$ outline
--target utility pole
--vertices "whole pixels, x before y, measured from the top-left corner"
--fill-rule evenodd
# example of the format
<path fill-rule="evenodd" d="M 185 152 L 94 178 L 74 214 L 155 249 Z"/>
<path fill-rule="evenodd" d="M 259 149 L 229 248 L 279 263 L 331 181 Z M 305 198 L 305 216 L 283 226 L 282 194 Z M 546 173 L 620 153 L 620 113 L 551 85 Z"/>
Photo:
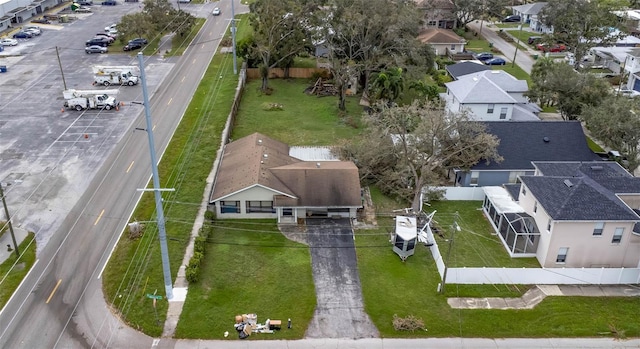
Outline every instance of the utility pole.
<path fill-rule="evenodd" d="M 517 55 L 519 44 L 520 46 L 520 38 L 522 30 L 522 23 L 520 23 L 519 28 L 519 34 L 517 40 L 516 46 L 513 59 L 512 62 L 512 68 L 514 67 Z"/>
<path fill-rule="evenodd" d="M 482 37 L 482 33 L 483 25 L 485 14 L 485 0 L 483 0 L 482 3 L 482 10 L 480 30 L 478 35 L 480 40 Z"/>
<path fill-rule="evenodd" d="M 5 198 L 4 192 L 2 187 L 2 183 L 0 181 L 0 194 L 6 217 L 12 240 L 14 247 L 15 252 L 17 257 L 21 256 L 20 255 L 13 228 L 10 215 L 8 209 Z"/>
<path fill-rule="evenodd" d="M 146 77 L 142 52 L 137 53 L 140 71 L 140 78 L 143 92 L 146 126 L 150 151 L 154 195 L 155 197 L 156 211 L 162 262 L 166 296 L 168 300 L 173 299 L 172 288 L 172 277 L 170 269 L 167 241 L 165 226 L 165 219 L 163 210 L 161 192 L 157 164 L 157 157 L 155 151 L 155 147 L 153 133 L 153 126 L 151 120 L 151 113 L 146 81 Z"/>
<path fill-rule="evenodd" d="M 231 0 L 232 17 L 231 21 L 232 43 L 233 65 L 233 69 L 234 75 L 237 75 L 237 67 L 236 46 L 236 34 L 235 17 L 234 4 L 235 0 Z"/>
<path fill-rule="evenodd" d="M 61 74 L 64 88 L 65 91 L 67 88 L 67 87 L 66 83 L 62 66 L 61 61 L 59 54 L 59 51 L 57 46 L 55 47 L 56 51 L 57 59 L 58 61 Z"/>
<path fill-rule="evenodd" d="M 442 295 L 445 291 L 446 278 L 448 270 L 448 266 L 450 261 L 450 257 L 454 241 L 455 233 L 460 230 L 460 229 L 457 223 L 458 217 L 458 212 L 456 211 L 454 216 L 454 220 L 452 226 L 451 225 L 452 230 L 448 248 L 447 256 L 445 264 L 445 268 L 443 273 L 441 286 L 439 291 Z"/>

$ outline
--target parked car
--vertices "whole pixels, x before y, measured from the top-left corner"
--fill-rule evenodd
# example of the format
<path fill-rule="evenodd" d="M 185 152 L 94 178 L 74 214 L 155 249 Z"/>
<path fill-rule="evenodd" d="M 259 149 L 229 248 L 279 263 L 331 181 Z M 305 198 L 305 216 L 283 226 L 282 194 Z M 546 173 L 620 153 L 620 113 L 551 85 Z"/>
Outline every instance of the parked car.
<path fill-rule="evenodd" d="M 148 43 L 148 41 L 146 39 L 142 38 L 135 38 L 131 40 L 129 40 L 128 44 L 134 44 L 147 45 Z"/>
<path fill-rule="evenodd" d="M 20 31 L 13 35 L 14 40 L 15 39 L 20 38 L 32 38 L 32 34 L 29 33 L 24 31 Z"/>
<path fill-rule="evenodd" d="M 112 30 L 112 29 L 116 29 L 117 28 L 117 24 L 111 24 L 113 25 L 106 26 L 104 29 L 105 32 L 108 32 Z"/>
<path fill-rule="evenodd" d="M 36 19 L 32 20 L 32 23 L 45 24 L 50 24 L 52 23 L 48 20 L 44 18 L 39 18 L 41 19 Z"/>
<path fill-rule="evenodd" d="M 482 61 L 483 61 L 494 58 L 493 57 L 493 54 L 489 52 L 483 52 L 475 55 L 475 59 Z"/>
<path fill-rule="evenodd" d="M 83 6 L 92 6 L 93 4 L 92 0 L 79 0 L 81 1 L 76 1 L 77 4 Z"/>
<path fill-rule="evenodd" d="M 142 44 L 134 42 L 135 43 L 129 43 L 123 47 L 123 50 L 126 51 L 137 50 L 142 48 L 143 46 Z"/>
<path fill-rule="evenodd" d="M 75 10 L 75 12 L 80 13 L 90 13 L 92 12 L 91 8 L 83 6 L 81 6 Z"/>
<path fill-rule="evenodd" d="M 178 0 L 178 3 L 190 3 L 190 0 Z"/>
<path fill-rule="evenodd" d="M 96 45 L 92 45 L 85 48 L 85 52 L 88 54 L 97 53 L 106 53 L 108 52 L 108 48 L 106 47 Z"/>
<path fill-rule="evenodd" d="M 563 52 L 568 48 L 563 44 L 557 44 L 550 46 L 546 44 L 539 44 L 535 47 L 538 49 L 544 52 Z"/>
<path fill-rule="evenodd" d="M 14 39 L 7 38 L 3 38 L 1 39 L 0 40 L 0 45 L 3 46 L 16 46 L 18 43 L 18 41 Z"/>
<path fill-rule="evenodd" d="M 540 36 L 532 36 L 528 38 L 527 43 L 530 45 L 536 44 L 542 40 L 542 37 Z"/>
<path fill-rule="evenodd" d="M 101 3 L 101 5 L 112 6 L 118 5 L 116 4 L 118 3 L 114 0 L 106 0 Z"/>
<path fill-rule="evenodd" d="M 218 16 L 222 13 L 221 12 L 220 8 L 217 7 L 213 9 L 212 14 L 214 16 Z"/>
<path fill-rule="evenodd" d="M 518 15 L 511 15 L 506 17 L 501 21 L 505 23 L 512 22 L 521 22 L 521 17 Z"/>
<path fill-rule="evenodd" d="M 94 45 L 106 47 L 109 45 L 109 41 L 105 38 L 100 37 L 96 37 L 91 39 L 86 42 L 86 46 L 94 46 Z"/>
<path fill-rule="evenodd" d="M 97 38 L 103 38 L 107 39 L 110 43 L 113 43 L 115 41 L 115 37 L 112 36 L 106 33 L 98 33 L 94 36 Z"/>
<path fill-rule="evenodd" d="M 630 98 L 635 98 L 639 96 L 640 96 L 640 92 L 634 90 L 630 90 L 625 88 L 618 90 L 615 91 L 615 94 L 622 96 L 624 96 Z"/>
<path fill-rule="evenodd" d="M 489 65 L 505 65 L 506 63 L 506 62 L 503 58 L 495 57 L 497 58 L 492 58 L 484 61 L 484 64 Z"/>
<path fill-rule="evenodd" d="M 23 28 L 23 31 L 29 33 L 33 36 L 38 36 L 42 33 L 41 32 L 39 29 L 35 28 Z"/>

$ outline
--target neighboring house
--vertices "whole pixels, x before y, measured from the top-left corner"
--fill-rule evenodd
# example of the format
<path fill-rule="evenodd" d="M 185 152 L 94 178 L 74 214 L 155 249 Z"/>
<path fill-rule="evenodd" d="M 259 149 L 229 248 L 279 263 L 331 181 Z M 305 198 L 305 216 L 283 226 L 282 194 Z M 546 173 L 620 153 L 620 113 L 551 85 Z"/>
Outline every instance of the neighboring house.
<path fill-rule="evenodd" d="M 530 102 L 524 95 L 528 90 L 528 86 L 526 80 L 519 80 L 502 70 L 489 70 L 476 73 L 459 76 L 457 81 L 446 83 L 447 92 L 440 95 L 445 100 L 447 111 L 454 112 L 468 111 L 474 119 L 482 121 L 510 121 L 539 120 L 537 115 L 541 110 L 538 106 Z"/>
<path fill-rule="evenodd" d="M 475 62 L 471 61 L 467 61 L 458 63 L 454 64 L 448 65 L 444 68 L 454 80 L 458 80 L 462 76 L 480 72 L 483 71 L 491 70 L 490 66 L 485 65 L 480 61 Z"/>
<path fill-rule="evenodd" d="M 42 14 L 49 9 L 64 3 L 64 0 L 3 0 L 0 9 L 0 31 L 3 31 L 16 25 L 27 21 L 32 18 Z"/>
<path fill-rule="evenodd" d="M 258 133 L 255 133 L 225 145 L 220 164 L 209 200 L 218 218 L 276 218 L 279 223 L 295 223 L 304 218 L 315 217 L 340 217 L 355 218 L 357 209 L 362 206 L 358 170 L 354 163 L 345 161 L 303 161 L 290 155 L 290 148 L 287 144 L 277 141 Z M 308 151 L 302 151 L 302 154 L 313 155 Z"/>
<path fill-rule="evenodd" d="M 464 52 L 466 40 L 451 30 L 445 29 L 432 28 L 430 29 L 426 29 L 421 32 L 417 38 L 419 40 L 423 43 L 429 44 L 433 47 L 435 54 L 440 56 Z"/>
<path fill-rule="evenodd" d="M 522 23 L 530 23 L 533 16 L 537 16 L 539 13 L 547 4 L 546 2 L 537 2 L 535 3 L 525 4 L 517 6 L 512 6 L 512 15 L 520 15 Z"/>
<path fill-rule="evenodd" d="M 640 48 L 636 48 L 628 51 L 627 56 L 625 59 L 624 70 L 626 75 L 628 75 L 627 84 L 627 89 L 636 91 L 640 92 Z"/>
<path fill-rule="evenodd" d="M 615 46 L 611 47 L 594 47 L 590 49 L 588 54 L 585 58 L 586 62 L 583 62 L 584 65 L 589 67 L 607 69 L 611 71 L 611 73 L 603 73 L 600 75 L 617 75 L 621 73 L 629 52 L 636 49 L 632 47 L 618 47 Z"/>
<path fill-rule="evenodd" d="M 632 35 L 636 35 L 640 34 L 640 10 L 636 9 L 629 9 L 631 10 L 619 11 L 614 12 L 618 17 L 621 21 L 624 27 L 626 32 L 630 33 Z"/>
<path fill-rule="evenodd" d="M 456 8 L 452 0 L 414 0 L 418 8 L 424 11 L 423 22 L 423 28 L 429 28 L 452 29 L 456 28 L 457 20 L 455 14 Z"/>
<path fill-rule="evenodd" d="M 601 159 L 589 149 L 580 121 L 561 121 L 499 122 L 486 122 L 487 132 L 496 136 L 500 141 L 496 151 L 503 159 L 501 163 L 481 161 L 469 170 L 454 170 L 456 186 L 497 186 L 518 183 L 518 176 L 530 175 L 534 174 L 533 161 L 593 161 Z"/>
<path fill-rule="evenodd" d="M 486 195 L 483 205 L 483 210 L 512 257 L 536 257 L 543 268 L 565 267 L 570 268 L 622 268 L 640 268 L 640 178 L 633 177 L 616 162 L 534 162 L 535 175 L 521 177 L 522 184 L 510 188 L 488 187 L 484 188 Z"/>

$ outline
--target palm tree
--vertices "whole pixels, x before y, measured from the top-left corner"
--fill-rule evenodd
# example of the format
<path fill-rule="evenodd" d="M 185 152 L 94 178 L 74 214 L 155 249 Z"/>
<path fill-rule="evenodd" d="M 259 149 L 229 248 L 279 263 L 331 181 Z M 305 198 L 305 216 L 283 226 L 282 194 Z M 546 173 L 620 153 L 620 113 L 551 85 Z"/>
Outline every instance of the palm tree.
<path fill-rule="evenodd" d="M 404 79 L 402 73 L 402 68 L 396 67 L 394 68 L 390 68 L 383 72 L 376 74 L 370 88 L 372 93 L 371 96 L 376 100 L 382 100 L 389 104 L 399 98 L 404 88 Z"/>

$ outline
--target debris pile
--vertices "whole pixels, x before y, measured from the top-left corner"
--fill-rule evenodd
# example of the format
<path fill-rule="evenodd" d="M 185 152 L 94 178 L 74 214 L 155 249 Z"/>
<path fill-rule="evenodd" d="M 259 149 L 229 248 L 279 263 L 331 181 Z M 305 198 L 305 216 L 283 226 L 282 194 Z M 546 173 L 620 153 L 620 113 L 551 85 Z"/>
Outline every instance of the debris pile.
<path fill-rule="evenodd" d="M 238 333 L 239 339 L 245 339 L 253 333 L 273 333 L 276 331 L 281 329 L 282 324 L 282 320 L 275 320 L 267 319 L 264 324 L 257 323 L 257 314 L 243 314 L 241 315 L 236 315 L 234 328 Z"/>
<path fill-rule="evenodd" d="M 338 94 L 338 89 L 332 84 L 325 82 L 322 77 L 318 78 L 313 86 L 309 86 L 304 92 L 310 95 L 325 96 L 334 96 Z"/>

